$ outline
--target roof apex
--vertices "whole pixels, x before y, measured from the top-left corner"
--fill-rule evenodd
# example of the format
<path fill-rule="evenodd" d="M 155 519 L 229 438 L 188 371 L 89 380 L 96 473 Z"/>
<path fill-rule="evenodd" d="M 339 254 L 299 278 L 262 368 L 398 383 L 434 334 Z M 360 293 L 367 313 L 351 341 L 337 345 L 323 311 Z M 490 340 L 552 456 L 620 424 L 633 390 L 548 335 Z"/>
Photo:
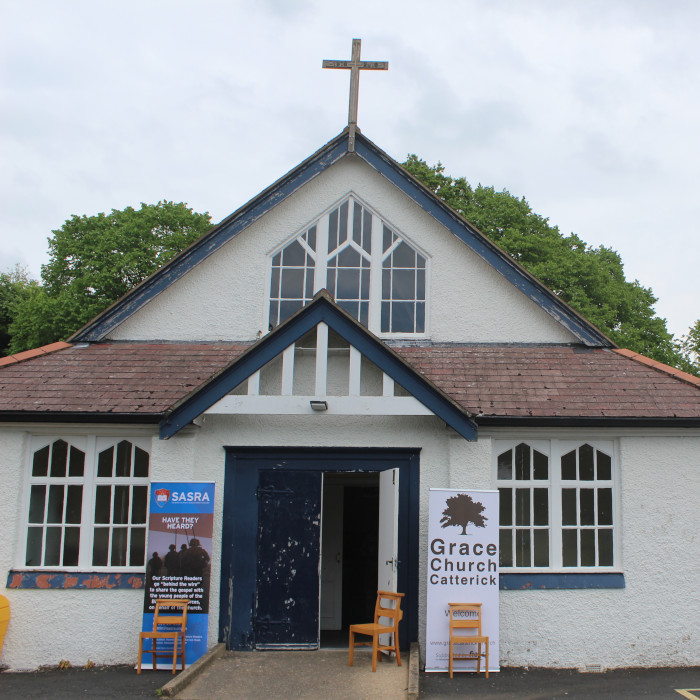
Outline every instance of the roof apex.
<path fill-rule="evenodd" d="M 349 151 L 349 130 L 347 126 L 343 131 L 302 162 L 228 217 L 75 333 L 69 340 L 92 342 L 102 340 L 117 326 L 193 268 L 281 202 L 344 157 L 359 157 L 391 182 L 501 274 L 511 283 L 585 344 L 591 346 L 615 347 L 615 343 L 563 301 L 463 217 L 452 209 L 408 172 L 396 161 L 360 132 L 355 133 L 355 151 Z"/>

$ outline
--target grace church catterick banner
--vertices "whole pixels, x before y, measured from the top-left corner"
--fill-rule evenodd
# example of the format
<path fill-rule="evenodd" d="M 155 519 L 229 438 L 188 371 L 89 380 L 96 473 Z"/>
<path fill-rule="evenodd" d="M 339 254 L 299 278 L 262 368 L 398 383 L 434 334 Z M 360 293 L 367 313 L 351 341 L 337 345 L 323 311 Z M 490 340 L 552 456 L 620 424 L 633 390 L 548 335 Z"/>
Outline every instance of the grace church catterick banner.
<path fill-rule="evenodd" d="M 426 647 L 426 671 L 447 671 L 449 658 L 449 626 L 448 603 L 482 603 L 482 634 L 489 637 L 490 672 L 499 670 L 499 571 L 498 567 L 499 509 L 498 491 L 431 489 L 429 502 Z M 476 671 L 476 660 L 458 660 L 453 667 L 455 671 Z"/>
<path fill-rule="evenodd" d="M 214 482 L 153 482 L 151 488 L 148 545 L 148 557 L 142 628 L 145 632 L 152 630 L 155 599 L 185 599 L 189 600 L 186 636 L 186 666 L 190 665 L 206 652 L 209 611 L 209 599 L 211 564 L 210 560 L 213 532 Z M 158 640 L 164 650 L 173 646 L 171 640 Z M 169 668 L 173 662 L 159 661 L 157 665 Z M 148 668 L 146 661 L 150 656 L 145 654 L 143 667 Z"/>

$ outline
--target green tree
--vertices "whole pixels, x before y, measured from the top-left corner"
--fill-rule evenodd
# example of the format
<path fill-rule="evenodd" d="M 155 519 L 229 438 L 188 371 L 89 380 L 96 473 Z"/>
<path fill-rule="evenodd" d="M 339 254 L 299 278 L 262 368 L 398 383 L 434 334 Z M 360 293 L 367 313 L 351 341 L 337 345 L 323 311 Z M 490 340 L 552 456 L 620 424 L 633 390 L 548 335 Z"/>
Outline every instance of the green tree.
<path fill-rule="evenodd" d="M 679 368 L 700 377 L 700 319 L 698 319 L 693 326 L 690 327 L 687 334 L 683 336 L 679 342 L 679 350 L 686 364 L 687 365 Z"/>
<path fill-rule="evenodd" d="M 196 213 L 185 204 L 162 201 L 154 205 L 141 204 L 140 210 L 131 207 L 91 216 L 73 216 L 49 238 L 50 261 L 42 267 L 43 287 L 35 288 L 18 306 L 10 327 L 12 352 L 65 339 L 185 248 L 208 230 L 211 222 L 209 214 Z"/>
<path fill-rule="evenodd" d="M 667 329 L 665 320 L 656 315 L 653 306 L 657 299 L 650 288 L 626 280 L 621 259 L 617 252 L 604 246 L 590 247 L 574 233 L 565 236 L 545 218 L 535 213 L 525 199 L 513 196 L 506 190 L 499 191 L 482 185 L 473 188 L 464 177 L 453 178 L 445 174 L 442 164 L 431 166 L 414 155 L 409 155 L 404 167 L 434 193 L 491 239 L 557 295 L 620 345 L 673 366 L 684 367 L 684 360 L 677 344 Z"/>
<path fill-rule="evenodd" d="M 27 270 L 18 264 L 10 271 L 0 273 L 0 356 L 5 356 L 8 352 L 10 341 L 10 333 L 9 328 L 21 302 L 26 299 L 39 287 L 39 283 L 35 280 L 30 279 Z"/>

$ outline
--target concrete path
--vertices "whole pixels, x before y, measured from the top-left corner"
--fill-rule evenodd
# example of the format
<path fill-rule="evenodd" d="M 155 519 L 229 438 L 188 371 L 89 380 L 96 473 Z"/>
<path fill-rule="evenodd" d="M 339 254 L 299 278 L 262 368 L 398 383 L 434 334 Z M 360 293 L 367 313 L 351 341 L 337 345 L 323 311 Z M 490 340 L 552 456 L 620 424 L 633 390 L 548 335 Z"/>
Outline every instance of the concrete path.
<path fill-rule="evenodd" d="M 403 665 L 399 668 L 394 660 L 381 662 L 373 674 L 369 650 L 356 650 L 353 668 L 348 666 L 348 654 L 346 650 L 333 650 L 290 652 L 225 652 L 211 662 L 194 678 L 190 684 L 174 696 L 178 700 L 267 699 L 285 698 L 325 700 L 342 698 L 367 699 L 407 699 L 409 676 L 408 652 L 402 660 Z"/>

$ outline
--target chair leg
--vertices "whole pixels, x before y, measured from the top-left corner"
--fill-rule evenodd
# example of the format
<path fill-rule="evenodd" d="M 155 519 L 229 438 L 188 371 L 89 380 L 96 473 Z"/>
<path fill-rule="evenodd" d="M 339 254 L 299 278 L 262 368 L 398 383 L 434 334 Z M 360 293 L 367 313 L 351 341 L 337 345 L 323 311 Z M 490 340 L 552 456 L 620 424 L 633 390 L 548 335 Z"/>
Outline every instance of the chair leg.
<path fill-rule="evenodd" d="M 178 653 L 178 645 L 179 637 L 177 634 L 173 639 L 173 661 L 172 672 L 173 676 L 176 673 Z"/>
<path fill-rule="evenodd" d="M 394 633 L 394 650 L 396 655 L 397 665 L 402 666 L 399 647 L 398 632 L 398 628 Z"/>
<path fill-rule="evenodd" d="M 354 654 L 354 632 L 350 630 L 349 635 L 349 666 L 353 666 Z"/>
<path fill-rule="evenodd" d="M 485 645 L 485 677 L 488 678 L 489 676 L 489 645 L 487 642 Z"/>
<path fill-rule="evenodd" d="M 378 648 L 379 635 L 375 633 L 372 639 L 372 671 L 376 673 L 377 659 L 379 653 Z"/>
<path fill-rule="evenodd" d="M 138 655 L 137 674 L 141 673 L 142 658 L 143 650 L 143 639 L 140 635 L 139 638 L 139 648 Z"/>
<path fill-rule="evenodd" d="M 450 678 L 453 678 L 453 653 L 454 651 L 453 646 L 453 642 L 450 638 L 449 645 L 449 674 Z"/>

